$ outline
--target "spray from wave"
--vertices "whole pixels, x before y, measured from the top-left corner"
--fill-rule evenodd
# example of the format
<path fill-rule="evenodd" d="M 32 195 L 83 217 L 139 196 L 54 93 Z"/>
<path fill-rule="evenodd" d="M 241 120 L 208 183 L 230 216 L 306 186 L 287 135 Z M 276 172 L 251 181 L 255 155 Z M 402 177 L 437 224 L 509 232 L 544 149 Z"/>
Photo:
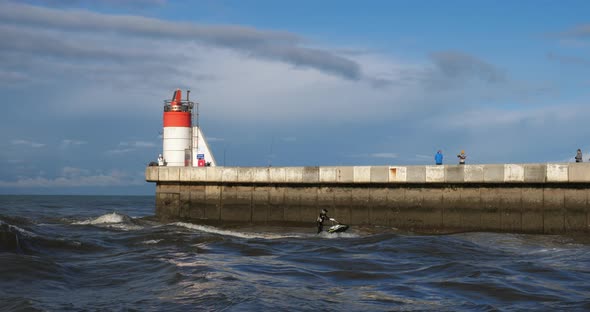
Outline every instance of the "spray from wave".
<path fill-rule="evenodd" d="M 252 232 L 240 231 L 221 229 L 213 226 L 201 225 L 183 222 L 178 222 L 170 224 L 170 225 L 187 228 L 188 229 L 209 233 L 248 239 L 273 239 L 296 238 L 330 238 L 328 239 L 337 238 L 352 238 L 359 237 L 359 235 L 351 233 L 331 233 L 323 232 L 319 234 L 301 233 L 290 233 L 282 234 L 262 232 Z"/>
<path fill-rule="evenodd" d="M 111 213 L 105 214 L 98 217 L 82 221 L 73 222 L 72 224 L 77 225 L 91 225 L 118 229 L 127 231 L 132 230 L 139 230 L 143 228 L 136 224 L 132 218 L 126 215 L 115 212 Z"/>
<path fill-rule="evenodd" d="M 226 230 L 218 228 L 211 226 L 194 224 L 182 222 L 178 222 L 170 224 L 174 226 L 182 227 L 203 232 L 222 235 L 248 239 L 254 239 L 258 238 L 267 239 L 295 238 L 305 237 L 305 234 L 287 234 L 283 235 L 279 234 L 264 233 L 254 232 L 243 232 L 230 230 Z"/>

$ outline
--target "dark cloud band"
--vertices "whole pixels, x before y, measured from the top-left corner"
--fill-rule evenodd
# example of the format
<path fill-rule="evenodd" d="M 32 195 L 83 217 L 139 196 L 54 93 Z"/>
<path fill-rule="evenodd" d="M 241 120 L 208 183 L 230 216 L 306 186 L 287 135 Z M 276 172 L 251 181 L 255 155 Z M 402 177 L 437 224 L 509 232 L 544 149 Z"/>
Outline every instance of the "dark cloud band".
<path fill-rule="evenodd" d="M 68 32 L 112 33 L 119 36 L 124 36 L 179 40 L 189 40 L 219 47 L 231 49 L 262 58 L 285 62 L 293 65 L 312 68 L 348 79 L 357 80 L 361 78 L 361 70 L 359 64 L 352 60 L 325 50 L 307 48 L 302 46 L 303 38 L 289 32 L 263 31 L 254 28 L 238 26 L 215 26 L 163 21 L 158 19 L 135 16 L 109 15 L 79 10 L 62 10 L 10 3 L 0 3 L 0 21 L 5 24 L 10 24 L 43 29 L 55 29 Z"/>

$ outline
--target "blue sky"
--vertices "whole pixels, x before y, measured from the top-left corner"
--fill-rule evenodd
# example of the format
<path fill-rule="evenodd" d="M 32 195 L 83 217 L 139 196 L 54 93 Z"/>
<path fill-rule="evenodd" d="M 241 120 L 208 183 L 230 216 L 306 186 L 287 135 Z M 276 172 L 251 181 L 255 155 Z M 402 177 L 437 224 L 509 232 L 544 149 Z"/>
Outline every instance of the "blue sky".
<path fill-rule="evenodd" d="M 435 151 L 442 148 L 446 163 L 456 163 L 455 155 L 464 148 L 468 155 L 468 163 L 538 163 L 571 161 L 578 147 L 590 158 L 590 105 L 590 1 L 253 1 L 85 0 L 14 1 L 0 0 L 0 94 L 3 100 L 3 112 L 0 116 L 0 194 L 153 194 L 154 186 L 144 181 L 143 170 L 161 152 L 162 103 L 177 88 L 191 88 L 191 97 L 200 103 L 201 124 L 219 164 L 231 166 L 400 165 L 432 163 Z"/>

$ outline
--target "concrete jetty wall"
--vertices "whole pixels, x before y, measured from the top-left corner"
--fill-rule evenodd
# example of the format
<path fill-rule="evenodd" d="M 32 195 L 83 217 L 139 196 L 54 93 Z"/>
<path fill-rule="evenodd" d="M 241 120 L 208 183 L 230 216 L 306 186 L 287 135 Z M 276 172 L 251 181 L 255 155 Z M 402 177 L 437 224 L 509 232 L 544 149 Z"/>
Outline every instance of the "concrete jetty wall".
<path fill-rule="evenodd" d="M 550 163 L 544 164 L 515 164 L 416 166 L 287 167 L 147 167 L 146 181 L 156 183 L 156 215 L 163 220 L 188 220 L 200 223 L 227 223 L 240 222 L 269 224 L 283 222 L 312 226 L 320 210 L 327 207 L 331 216 L 346 224 L 384 226 L 419 232 L 490 231 L 521 233 L 555 233 L 590 232 L 590 163 Z"/>

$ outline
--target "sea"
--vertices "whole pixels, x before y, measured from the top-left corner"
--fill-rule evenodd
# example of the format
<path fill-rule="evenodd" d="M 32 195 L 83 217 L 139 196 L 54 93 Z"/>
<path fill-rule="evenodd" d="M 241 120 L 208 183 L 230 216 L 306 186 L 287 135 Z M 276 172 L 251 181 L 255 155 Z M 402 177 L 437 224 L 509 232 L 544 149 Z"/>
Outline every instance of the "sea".
<path fill-rule="evenodd" d="M 0 311 L 590 311 L 590 235 L 567 236 L 496 233 L 463 233 L 440 235 L 423 235 L 398 231 L 392 228 L 372 229 L 353 227 L 343 233 L 317 235 L 313 219 L 307 227 L 288 227 L 272 224 L 261 226 L 210 226 L 184 222 L 159 222 L 154 216 L 156 199 L 152 196 L 0 196 Z"/>

